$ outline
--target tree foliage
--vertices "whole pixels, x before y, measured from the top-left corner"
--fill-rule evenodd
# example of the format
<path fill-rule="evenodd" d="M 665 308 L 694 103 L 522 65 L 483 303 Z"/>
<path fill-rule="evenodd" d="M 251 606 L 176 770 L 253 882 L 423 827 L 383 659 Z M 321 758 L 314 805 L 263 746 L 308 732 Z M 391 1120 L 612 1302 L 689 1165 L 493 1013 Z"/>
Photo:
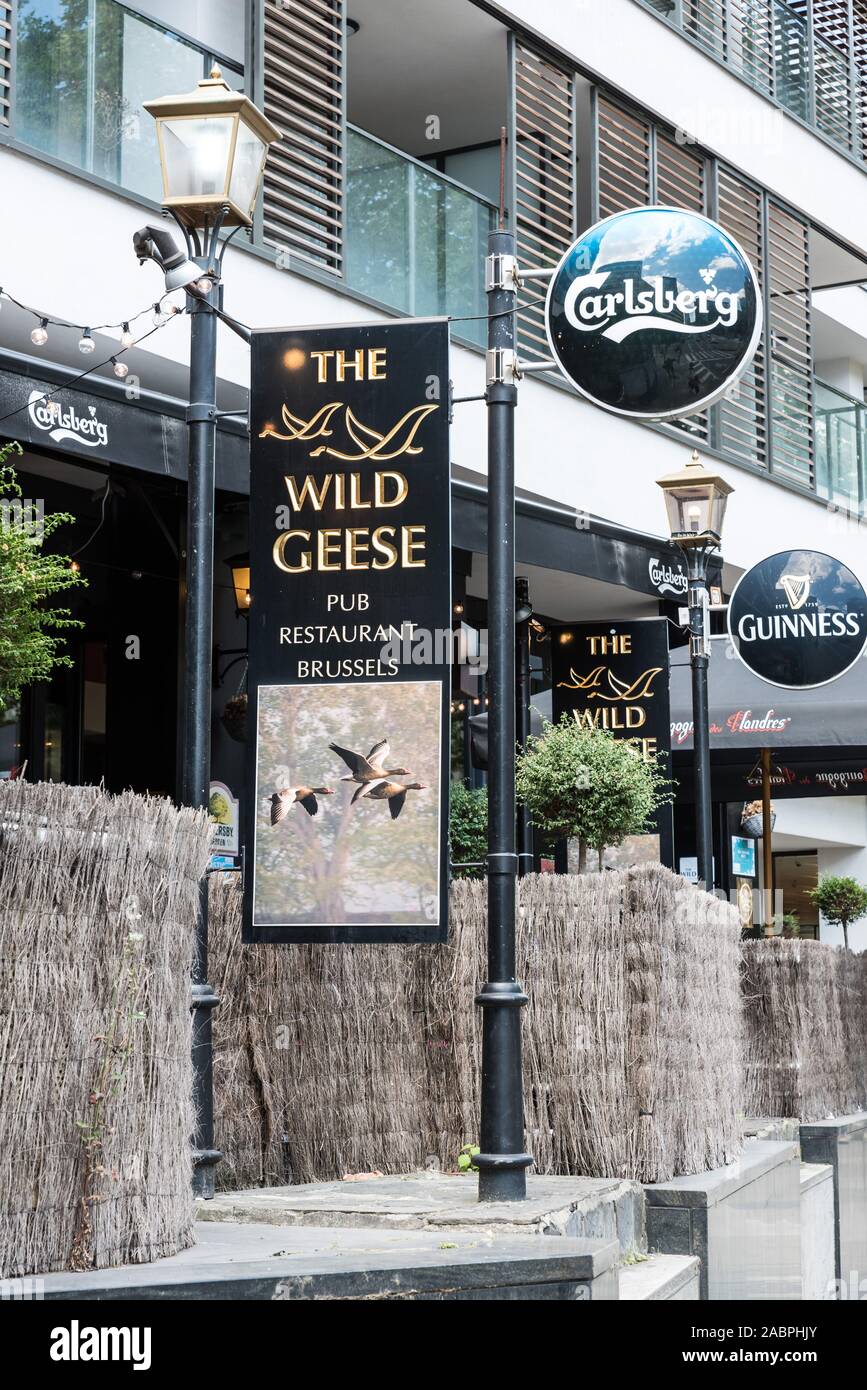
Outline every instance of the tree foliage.
<path fill-rule="evenodd" d="M 48 679 L 55 665 L 71 665 L 71 659 L 60 651 L 64 639 L 56 633 L 83 625 L 70 617 L 70 609 L 46 606 L 46 602 L 53 594 L 85 583 L 80 573 L 72 571 L 68 557 L 47 552 L 43 543 L 62 525 L 75 519 L 67 513 L 54 513 L 35 522 L 27 504 L 21 505 L 23 496 L 14 467 L 7 461 L 13 453 L 22 454 L 21 446 L 12 442 L 0 448 L 0 710 L 18 699 L 23 687 L 35 681 Z"/>
<path fill-rule="evenodd" d="M 471 789 L 460 783 L 452 783 L 450 790 L 449 837 L 451 859 L 454 864 L 471 863 L 484 863 L 487 855 L 488 815 L 488 800 L 486 788 Z M 485 868 L 454 870 L 455 877 L 484 877 Z"/>
<path fill-rule="evenodd" d="M 580 726 L 566 714 L 557 724 L 545 723 L 542 734 L 530 738 L 526 753 L 517 758 L 517 796 L 528 805 L 534 826 L 552 840 L 574 838 L 600 852 L 646 830 L 656 809 L 671 798 L 670 785 L 657 765 L 643 761 L 629 741 L 617 738 L 609 732 Z"/>
<path fill-rule="evenodd" d="M 867 888 L 860 884 L 854 878 L 825 875 L 820 880 L 817 888 L 808 891 L 808 895 L 816 905 L 829 924 L 842 926 L 845 946 L 848 950 L 848 926 L 867 914 Z"/>

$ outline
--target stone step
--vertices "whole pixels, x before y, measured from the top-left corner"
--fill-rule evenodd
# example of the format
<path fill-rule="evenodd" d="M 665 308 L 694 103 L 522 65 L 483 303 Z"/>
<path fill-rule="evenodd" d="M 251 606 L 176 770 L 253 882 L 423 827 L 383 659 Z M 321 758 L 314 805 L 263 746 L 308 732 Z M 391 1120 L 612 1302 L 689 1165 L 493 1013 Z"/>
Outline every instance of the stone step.
<path fill-rule="evenodd" d="M 619 1271 L 619 1301 L 700 1301 L 700 1262 L 697 1257 L 665 1254 L 656 1254 L 632 1263 L 622 1264 Z"/>
<path fill-rule="evenodd" d="M 362 1227 L 398 1230 L 463 1231 L 515 1237 L 547 1235 L 617 1242 L 623 1255 L 646 1251 L 644 1194 L 640 1183 L 628 1180 L 528 1175 L 527 1200 L 521 1203 L 479 1203 L 476 1177 L 423 1173 L 403 1176 L 262 1188 L 221 1194 L 197 1205 L 197 1219 L 202 1222 L 262 1223 L 275 1226 Z"/>
<path fill-rule="evenodd" d="M 299 1226 L 291 1230 L 264 1224 L 208 1223 L 195 1225 L 196 1244 L 187 1251 L 147 1264 L 84 1272 L 48 1274 L 37 1280 L 41 1300 L 112 1300 L 407 1301 L 590 1301 L 618 1299 L 618 1244 L 569 1239 L 542 1240 L 537 1237 L 487 1236 L 478 1233 Z"/>

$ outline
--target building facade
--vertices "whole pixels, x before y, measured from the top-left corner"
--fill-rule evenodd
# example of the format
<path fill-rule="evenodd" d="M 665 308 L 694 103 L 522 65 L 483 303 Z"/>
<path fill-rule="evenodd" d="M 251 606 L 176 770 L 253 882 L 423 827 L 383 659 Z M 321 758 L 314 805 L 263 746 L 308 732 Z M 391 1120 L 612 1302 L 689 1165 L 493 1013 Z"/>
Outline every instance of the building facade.
<path fill-rule="evenodd" d="M 0 432 L 22 442 L 25 493 L 77 517 L 68 543 L 89 583 L 75 603 L 87 626 L 72 645 L 76 664 L 0 717 L 0 773 L 28 764 L 28 774 L 175 793 L 182 661 L 187 316 L 154 312 L 163 284 L 132 255 L 132 232 L 159 215 L 159 160 L 145 99 L 190 88 L 218 62 L 229 84 L 244 88 L 284 133 L 269 159 L 253 229 L 235 238 L 226 258 L 224 309 L 249 326 L 354 322 L 407 314 L 452 316 L 454 597 L 458 617 L 484 628 L 485 408 L 476 398 L 484 390 L 484 241 L 502 202 L 524 265 L 551 266 L 584 227 L 624 208 L 659 202 L 710 214 L 735 236 L 756 266 L 764 297 L 765 330 L 753 367 L 724 401 L 675 427 L 634 424 L 584 403 L 551 372 L 522 380 L 517 415 L 518 552 L 544 632 L 533 652 L 534 700 L 551 712 L 552 647 L 578 623 L 668 618 L 673 651 L 684 647 L 678 616 L 683 566 L 667 539 L 658 477 L 681 466 L 693 447 L 719 463 L 732 485 L 719 584 L 725 596 L 750 565 L 777 549 L 802 546 L 833 553 L 867 581 L 867 243 L 867 5 L 857 0 L 212 0 L 0 0 L 0 140 L 5 210 L 0 229 Z M 244 751 L 222 713 L 243 684 L 246 620 L 236 604 L 229 561 L 246 550 L 248 348 L 228 330 L 220 329 L 218 457 L 214 776 L 239 789 Z M 821 797 L 781 793 L 776 808 L 777 886 L 813 927 L 805 891 L 821 871 L 867 876 L 867 797 L 857 793 L 854 747 L 849 778 Z M 484 709 L 484 686 L 455 674 L 454 774 L 474 777 L 469 720 Z M 547 358 L 541 282 L 528 280 L 521 295 L 521 358 Z M 731 887 L 734 799 L 728 783 L 716 801 L 717 882 Z M 667 857 L 676 865 L 694 854 L 686 770 Z M 127 323 L 134 339 L 122 381 L 112 367 Z M 786 693 L 767 688 L 757 721 L 784 707 Z M 78 350 L 86 326 L 96 345 L 91 357 Z M 45 342 L 31 340 L 42 316 L 50 316 Z"/>

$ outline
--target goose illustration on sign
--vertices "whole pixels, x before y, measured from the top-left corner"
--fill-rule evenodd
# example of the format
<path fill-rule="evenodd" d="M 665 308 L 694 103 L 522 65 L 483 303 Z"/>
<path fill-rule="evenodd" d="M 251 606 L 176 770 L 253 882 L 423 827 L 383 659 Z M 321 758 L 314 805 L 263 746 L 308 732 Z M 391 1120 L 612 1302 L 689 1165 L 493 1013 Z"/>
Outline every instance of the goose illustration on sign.
<path fill-rule="evenodd" d="M 584 396 L 608 411 L 643 419 L 671 419 L 700 412 L 728 391 L 751 364 L 762 332 L 762 301 L 755 272 L 741 247 L 726 231 L 706 217 L 685 210 L 654 206 L 621 212 L 596 224 L 568 249 L 553 274 L 547 295 L 546 322 L 551 351 L 563 373 Z"/>

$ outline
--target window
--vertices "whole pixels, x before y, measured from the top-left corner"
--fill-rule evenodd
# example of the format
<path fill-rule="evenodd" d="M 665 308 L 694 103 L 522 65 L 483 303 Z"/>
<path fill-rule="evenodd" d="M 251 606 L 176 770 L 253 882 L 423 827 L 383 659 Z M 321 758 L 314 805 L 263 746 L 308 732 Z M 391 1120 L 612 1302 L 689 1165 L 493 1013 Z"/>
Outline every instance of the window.
<path fill-rule="evenodd" d="M 18 140 L 106 180 L 158 201 L 162 193 L 154 121 L 142 110 L 142 102 L 160 92 L 182 92 L 193 88 L 211 66 L 211 55 L 112 0 L 19 0 L 17 20 L 15 135 Z M 225 71 L 227 82 L 240 84 L 239 72 Z"/>

